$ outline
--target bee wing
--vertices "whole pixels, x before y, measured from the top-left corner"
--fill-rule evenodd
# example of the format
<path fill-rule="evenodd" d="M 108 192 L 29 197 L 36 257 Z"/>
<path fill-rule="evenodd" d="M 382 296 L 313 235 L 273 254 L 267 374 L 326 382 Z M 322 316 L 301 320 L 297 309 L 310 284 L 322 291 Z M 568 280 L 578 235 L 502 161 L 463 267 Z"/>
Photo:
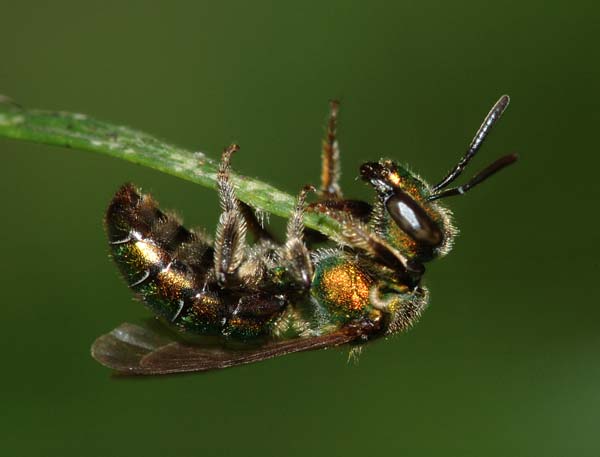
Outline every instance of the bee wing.
<path fill-rule="evenodd" d="M 100 363 L 124 375 L 153 375 L 205 371 L 251 363 L 295 352 L 333 347 L 345 344 L 357 338 L 357 332 L 345 329 L 326 335 L 271 342 L 256 348 L 244 350 L 233 350 L 220 347 L 207 347 L 183 343 L 160 334 L 147 327 L 127 323 L 123 323 L 111 332 L 99 337 L 92 345 L 91 354 Z"/>

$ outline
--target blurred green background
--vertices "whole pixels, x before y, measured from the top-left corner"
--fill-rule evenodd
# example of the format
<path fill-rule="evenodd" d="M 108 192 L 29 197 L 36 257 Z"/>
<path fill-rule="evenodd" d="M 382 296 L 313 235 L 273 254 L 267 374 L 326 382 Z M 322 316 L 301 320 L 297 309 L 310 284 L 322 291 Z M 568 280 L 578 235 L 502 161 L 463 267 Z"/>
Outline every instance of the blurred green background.
<path fill-rule="evenodd" d="M 178 209 L 189 225 L 214 229 L 219 212 L 214 191 L 101 155 L 0 139 L 2 208 L 0 282 L 2 293 L 0 454 L 10 456 L 59 455 L 63 456 L 332 455 L 489 456 L 600 455 L 600 338 L 597 170 L 600 162 L 595 132 L 599 119 L 598 8 L 594 2 L 496 2 L 460 1 L 214 2 L 0 2 L 0 92 L 29 107 L 75 111 L 149 132 L 174 143 L 218 157 L 223 146 L 235 140 L 243 146 L 234 164 L 240 173 L 261 178 L 293 194 L 305 183 L 318 183 L 320 142 L 330 97 L 342 99 L 340 127 L 345 194 L 370 199 L 370 189 L 355 180 L 360 162 L 386 156 L 407 164 L 431 181 L 436 181 L 457 161 L 489 108 L 503 92 L 512 95 L 512 104 L 467 174 L 473 173 L 501 154 L 518 151 L 520 162 L 465 197 L 448 200 L 462 234 L 450 256 L 430 265 L 426 279 L 432 298 L 430 307 L 414 331 L 367 347 L 358 365 L 348 365 L 344 349 L 299 354 L 248 366 L 206 374 L 154 379 L 116 380 L 88 354 L 93 339 L 124 321 L 140 321 L 149 313 L 135 302 L 109 259 L 101 217 L 117 186 L 129 180 L 152 192 L 164 208 Z"/>

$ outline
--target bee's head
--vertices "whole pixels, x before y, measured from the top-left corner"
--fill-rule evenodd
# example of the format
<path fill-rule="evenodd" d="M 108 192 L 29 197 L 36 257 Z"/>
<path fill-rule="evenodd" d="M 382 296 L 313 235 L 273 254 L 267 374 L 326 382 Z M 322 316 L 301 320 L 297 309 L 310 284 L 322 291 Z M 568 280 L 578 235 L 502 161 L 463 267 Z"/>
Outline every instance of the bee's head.
<path fill-rule="evenodd" d="M 419 262 L 424 262 L 445 254 L 450 250 L 456 231 L 452 225 L 450 210 L 439 204 L 439 199 L 455 195 L 461 195 L 503 168 L 513 163 L 518 158 L 514 153 L 502 157 L 477 174 L 464 185 L 442 190 L 459 176 L 465 165 L 462 160 L 440 183 L 432 187 L 416 174 L 392 161 L 383 159 L 378 162 L 366 162 L 360 168 L 360 174 L 363 180 L 371 184 L 377 193 L 378 201 L 375 213 L 376 229 L 383 234 L 387 240 L 409 258 Z"/>
<path fill-rule="evenodd" d="M 430 186 L 414 173 L 392 161 L 383 159 L 378 162 L 368 162 L 363 164 L 360 169 L 361 178 L 373 186 L 377 193 L 378 199 L 376 218 L 377 229 L 381 232 L 388 241 L 410 258 L 425 262 L 436 256 L 447 252 L 455 232 L 450 219 L 450 212 L 435 202 L 431 202 L 427 199 L 431 194 Z"/>
<path fill-rule="evenodd" d="M 374 216 L 377 230 L 386 237 L 388 241 L 400 250 L 410 259 L 420 262 L 424 262 L 449 251 L 455 231 L 451 224 L 450 212 L 438 203 L 439 199 L 455 195 L 462 195 L 497 172 L 516 161 L 516 154 L 509 154 L 498 159 L 461 186 L 446 188 L 460 176 L 469 162 L 476 154 L 493 126 L 500 118 L 511 100 L 505 94 L 494 105 L 477 131 L 465 154 L 448 174 L 436 186 L 430 186 L 417 175 L 389 160 L 382 160 L 363 164 L 360 169 L 361 178 L 371 184 L 377 192 L 379 204 L 375 208 Z"/>
<path fill-rule="evenodd" d="M 377 192 L 380 210 L 375 213 L 377 228 L 388 240 L 408 257 L 420 262 L 424 262 L 445 254 L 449 251 L 456 231 L 452 225 L 450 211 L 438 203 L 439 199 L 455 195 L 461 195 L 505 167 L 517 161 L 517 154 L 509 154 L 498 159 L 475 176 L 464 185 L 447 189 L 443 189 L 458 177 L 466 164 L 464 159 L 438 184 L 432 187 L 414 173 L 392 161 L 383 159 L 378 162 L 366 162 L 359 168 L 362 179 L 371 184 Z"/>

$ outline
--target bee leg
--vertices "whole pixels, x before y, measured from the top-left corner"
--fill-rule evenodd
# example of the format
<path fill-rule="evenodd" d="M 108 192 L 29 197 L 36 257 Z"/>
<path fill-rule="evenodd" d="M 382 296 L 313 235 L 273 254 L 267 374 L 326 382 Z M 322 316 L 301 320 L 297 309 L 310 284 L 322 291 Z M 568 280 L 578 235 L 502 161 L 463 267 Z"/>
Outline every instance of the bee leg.
<path fill-rule="evenodd" d="M 330 103 L 330 113 L 325 137 L 322 142 L 322 161 L 321 184 L 317 201 L 308 205 L 307 210 L 313 212 L 332 213 L 330 212 L 346 213 L 363 222 L 368 222 L 371 215 L 371 205 L 363 201 L 343 199 L 342 192 L 339 184 L 340 174 L 340 151 L 336 134 L 339 105 L 339 101 L 333 99 Z M 310 244 L 327 241 L 327 237 L 312 229 L 306 229 L 305 234 L 306 241 Z"/>
<path fill-rule="evenodd" d="M 305 203 L 308 192 L 314 192 L 315 188 L 310 185 L 303 187 L 298 196 L 296 207 L 288 222 L 286 232 L 286 241 L 280 253 L 280 259 L 286 267 L 295 281 L 304 287 L 309 287 L 312 280 L 313 268 L 310 258 L 309 252 L 303 240 L 304 232 L 304 224 L 303 220 L 305 209 Z"/>
<path fill-rule="evenodd" d="M 240 296 L 230 312 L 230 314 L 226 321 L 223 331 L 223 335 L 241 338 L 249 338 L 262 335 L 269 333 L 270 323 L 284 310 L 288 303 L 284 295 L 276 295 L 260 292 Z"/>
<path fill-rule="evenodd" d="M 368 203 L 360 200 L 340 199 L 338 200 L 323 200 L 312 203 L 307 206 L 307 210 L 313 212 L 319 212 L 328 214 L 334 212 L 348 214 L 357 219 L 363 222 L 368 222 L 371 218 L 373 207 Z"/>
<path fill-rule="evenodd" d="M 235 194 L 235 189 L 229 178 L 231 155 L 240 148 L 234 144 L 226 148 L 223 152 L 217 178 L 217 185 L 220 203 L 222 210 L 217 226 L 214 248 L 214 265 L 216 277 L 220 284 L 224 285 L 232 281 L 243 260 L 246 244 L 245 238 L 247 229 L 245 220 L 240 209 L 240 204 Z"/>
<path fill-rule="evenodd" d="M 342 244 L 368 253 L 379 262 L 391 268 L 402 282 L 407 285 L 414 286 L 418 284 L 424 272 L 424 268 L 422 264 L 408 258 L 392 245 L 387 242 L 384 237 L 375 230 L 370 225 L 363 222 L 346 212 L 334 211 L 328 211 L 326 214 L 339 222 L 342 226 L 342 230 L 333 239 Z"/>
<path fill-rule="evenodd" d="M 319 193 L 320 200 L 337 200 L 342 198 L 342 193 L 339 185 L 340 173 L 340 153 L 339 146 L 336 135 L 339 106 L 339 101 L 335 100 L 330 100 L 330 110 L 326 133 L 325 137 L 322 141 L 322 158 L 321 187 Z"/>
<path fill-rule="evenodd" d="M 312 203 L 306 206 L 306 211 L 326 214 L 332 217 L 336 217 L 341 218 L 347 215 L 363 223 L 368 223 L 372 218 L 373 208 L 370 204 L 363 201 L 355 200 L 337 199 L 339 200 L 323 200 Z M 312 246 L 313 244 L 325 242 L 328 237 L 313 229 L 307 228 L 305 231 L 305 239 L 308 244 Z"/>

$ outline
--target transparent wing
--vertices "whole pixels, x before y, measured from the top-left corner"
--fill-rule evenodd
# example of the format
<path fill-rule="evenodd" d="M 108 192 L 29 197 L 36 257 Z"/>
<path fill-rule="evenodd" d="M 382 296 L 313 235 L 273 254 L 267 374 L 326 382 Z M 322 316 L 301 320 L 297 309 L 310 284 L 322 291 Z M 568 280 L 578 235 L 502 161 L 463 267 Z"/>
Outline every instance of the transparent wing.
<path fill-rule="evenodd" d="M 358 338 L 357 332 L 350 329 L 343 329 L 335 333 L 313 337 L 271 342 L 257 348 L 236 350 L 219 347 L 207 347 L 183 343 L 160 334 L 146 326 L 123 323 L 112 331 L 99 337 L 92 345 L 91 354 L 98 362 L 124 375 L 154 375 L 206 371 L 251 363 L 290 353 L 339 346 Z"/>

